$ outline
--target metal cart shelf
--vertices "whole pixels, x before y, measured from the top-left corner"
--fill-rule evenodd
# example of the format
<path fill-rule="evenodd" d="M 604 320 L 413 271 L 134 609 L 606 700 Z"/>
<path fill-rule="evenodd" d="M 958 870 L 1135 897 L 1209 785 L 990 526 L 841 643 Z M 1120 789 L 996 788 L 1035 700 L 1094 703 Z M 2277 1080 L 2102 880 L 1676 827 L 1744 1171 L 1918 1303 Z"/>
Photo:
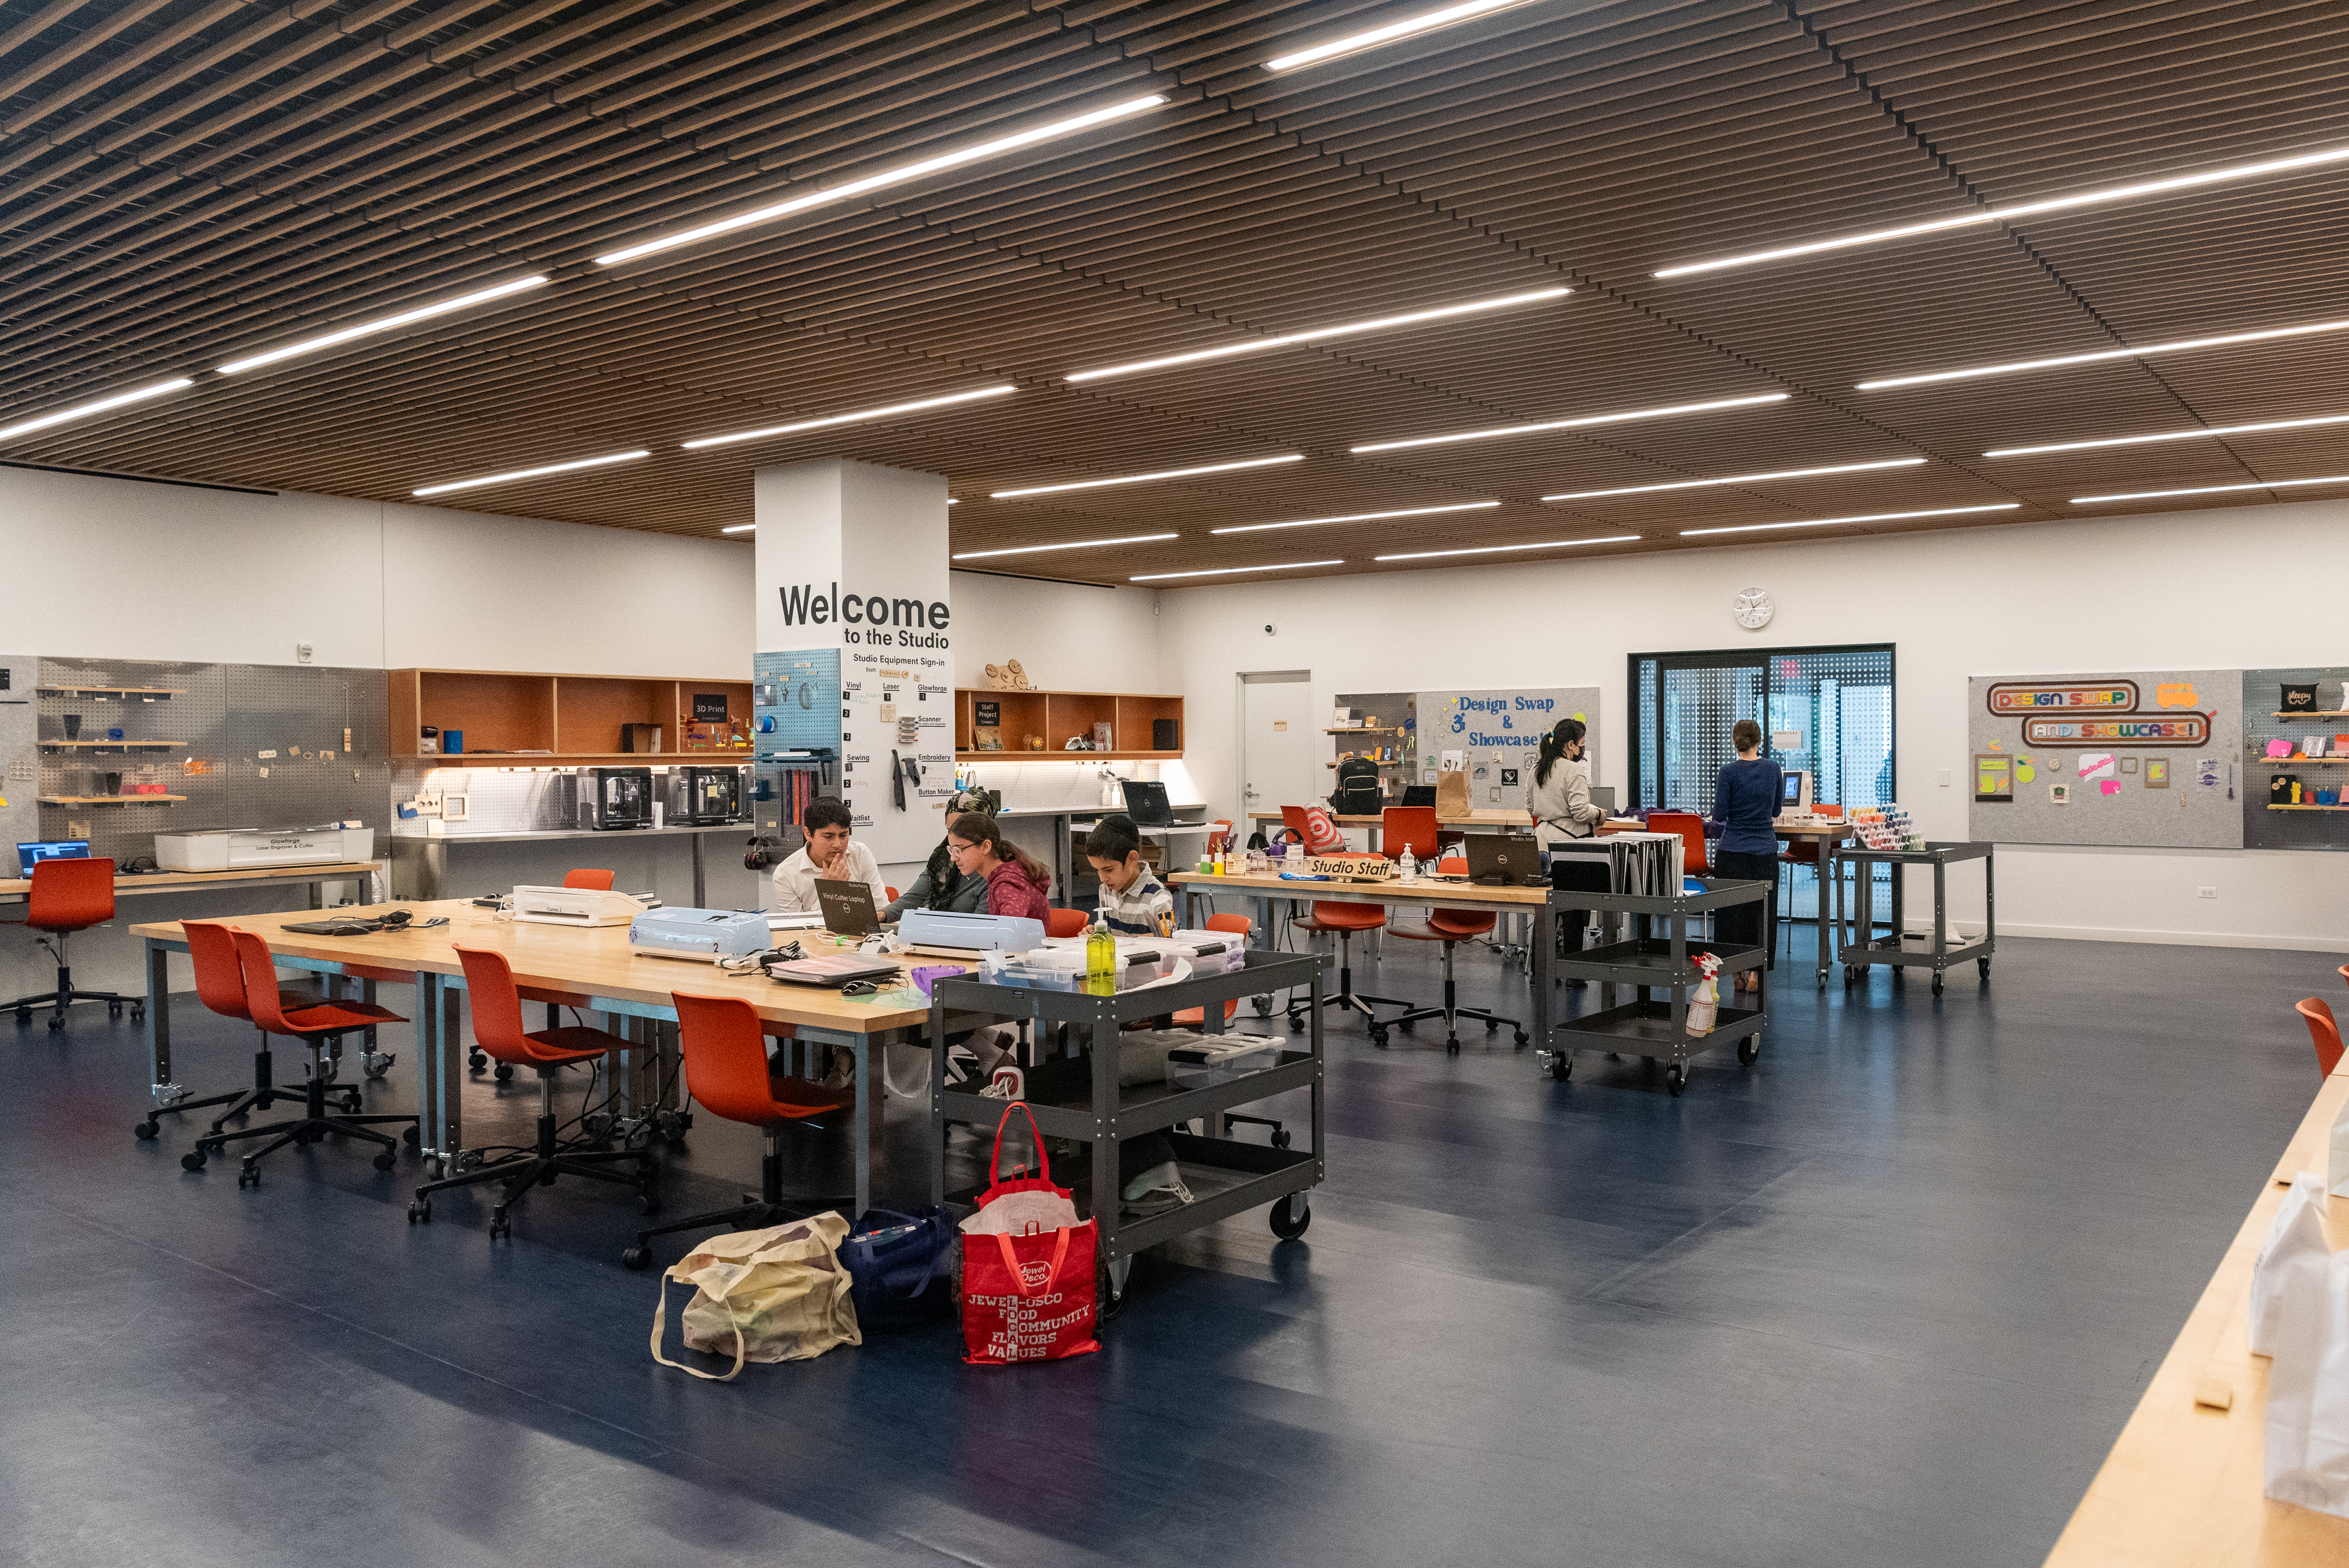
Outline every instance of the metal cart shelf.
<path fill-rule="evenodd" d="M 1890 938 L 1874 937 L 1873 876 L 1865 870 L 1858 876 L 1849 926 L 1835 929 L 1834 960 L 1822 959 L 1818 982 L 1823 989 L 1829 962 L 1842 962 L 1848 990 L 1872 964 L 1930 967 L 1934 995 L 1943 993 L 1945 970 L 1972 958 L 1986 981 L 1995 947 L 1993 846 L 1990 842 L 1936 842 L 1913 851 L 1841 846 L 1835 851 L 1835 859 L 1865 867 L 1928 865 L 1933 872 L 1933 923 L 1930 947 L 1918 950 L 1904 950 L 1900 942 L 1904 923 L 1903 879 L 1897 871 L 1891 879 Z M 1981 938 L 1951 946 L 1946 907 L 1948 866 L 1974 858 L 1983 862 L 1986 925 Z"/>
<path fill-rule="evenodd" d="M 1556 966 L 1558 976 L 1635 988 L 1634 1000 L 1557 1023 L 1546 1055 L 1553 1078 L 1568 1080 L 1576 1051 L 1629 1052 L 1666 1063 L 1667 1090 L 1677 1098 L 1686 1086 L 1686 1062 L 1695 1054 L 1734 1043 L 1740 1063 L 1750 1065 L 1759 1055 L 1761 1033 L 1767 1023 L 1766 1000 L 1748 1009 L 1721 1002 L 1713 1030 L 1696 1037 L 1686 1033 L 1688 995 L 1702 982 L 1696 961 L 1706 953 L 1719 958 L 1722 981 L 1742 971 L 1765 970 L 1769 952 L 1761 945 L 1730 946 L 1687 937 L 1690 920 L 1730 908 L 1761 903 L 1770 895 L 1770 884 L 1755 881 L 1705 880 L 1701 892 L 1664 896 L 1620 895 L 1578 892 L 1569 895 L 1576 906 L 1604 915 L 1610 928 L 1629 919 L 1630 937 L 1561 958 Z M 1667 934 L 1653 934 L 1661 918 Z"/>
<path fill-rule="evenodd" d="M 1251 949 L 1240 967 L 1225 973 L 1105 995 L 988 983 L 978 979 L 942 980 L 934 986 L 932 1013 L 932 1201 L 946 1203 L 946 1128 L 950 1122 L 994 1127 L 1008 1102 L 945 1086 L 947 1017 L 965 1028 L 972 1012 L 1032 1022 L 1040 1042 L 1067 1024 L 1092 1056 L 1090 1100 L 1029 1101 L 1041 1134 L 1092 1145 L 1091 1176 L 1067 1183 L 1098 1224 L 1098 1253 L 1108 1273 L 1110 1308 L 1121 1299 L 1136 1252 L 1255 1207 L 1272 1203 L 1271 1228 L 1283 1240 L 1300 1236 L 1311 1220 L 1307 1191 L 1324 1179 L 1324 1053 L 1320 1000 L 1324 958 Z M 1170 1026 L 1173 1012 L 1197 1007 L 1208 1033 L 1224 1031 L 1224 1002 L 1295 986 L 1309 987 L 1314 1002 L 1307 1050 L 1282 1049 L 1275 1065 L 1197 1089 L 1118 1084 L 1121 1025 L 1145 1020 Z M 1195 1201 L 1172 1210 L 1129 1220 L 1118 1203 L 1120 1142 L 1164 1130 Z M 1270 1147 L 1226 1137 L 1226 1113 L 1298 1087 L 1310 1090 L 1310 1148 L 1293 1151 L 1284 1128 Z M 1203 1119 L 1203 1135 L 1180 1128 Z"/>

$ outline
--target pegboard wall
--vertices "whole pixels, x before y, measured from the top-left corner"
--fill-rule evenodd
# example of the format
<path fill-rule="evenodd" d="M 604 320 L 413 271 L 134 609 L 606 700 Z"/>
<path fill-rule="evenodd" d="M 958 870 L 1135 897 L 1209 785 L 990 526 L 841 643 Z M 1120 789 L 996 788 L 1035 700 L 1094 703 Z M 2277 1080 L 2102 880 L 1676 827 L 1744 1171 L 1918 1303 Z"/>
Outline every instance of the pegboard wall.
<path fill-rule="evenodd" d="M 40 835 L 43 838 L 88 837 L 92 854 L 123 860 L 153 854 L 153 836 L 159 832 L 304 826 L 352 818 L 387 836 L 389 791 L 387 691 L 380 670 L 42 658 L 36 708 Z M 163 798 L 113 804 L 119 786 L 134 782 L 161 784 Z"/>
<path fill-rule="evenodd" d="M 2011 843 L 2154 847 L 2240 848 L 2244 845 L 2244 792 L 2253 784 L 2241 767 L 2244 727 L 2242 671 L 2208 670 L 1975 677 L 1969 681 L 1969 826 L 1972 839 Z"/>
<path fill-rule="evenodd" d="M 2249 670 L 2241 672 L 2241 701 L 2245 722 L 2241 755 L 2243 844 L 2252 848 L 2349 850 L 2349 807 L 2339 803 L 2349 798 L 2349 756 L 2333 756 L 2336 745 L 2349 753 L 2349 667 L 2305 667 L 2295 669 Z M 2301 783 L 2303 799 L 2299 808 L 2271 808 L 2271 784 L 2279 777 Z M 2315 712 L 2282 712 L 2284 686 L 2315 686 Z M 2302 760 L 2269 758 L 2266 752 L 2274 741 L 2288 742 Z M 2325 747 L 2322 761 L 2304 748 L 2312 736 Z M 2320 802 L 2319 792 L 2333 792 L 2334 802 Z"/>

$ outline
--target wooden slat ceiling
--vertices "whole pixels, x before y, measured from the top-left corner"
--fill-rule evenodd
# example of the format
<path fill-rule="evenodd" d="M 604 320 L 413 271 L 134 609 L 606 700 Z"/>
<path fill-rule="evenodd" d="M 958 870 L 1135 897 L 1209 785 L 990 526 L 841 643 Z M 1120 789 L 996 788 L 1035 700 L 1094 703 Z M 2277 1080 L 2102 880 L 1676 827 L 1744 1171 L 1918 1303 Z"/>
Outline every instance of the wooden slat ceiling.
<path fill-rule="evenodd" d="M 403 501 L 417 487 L 643 446 L 648 460 L 452 495 L 443 504 L 700 536 L 748 519 L 756 467 L 836 455 L 947 474 L 957 552 L 1166 531 L 1174 542 L 983 564 L 1079 580 L 1330 557 L 1365 572 L 1377 555 L 1636 534 L 1603 553 L 2112 514 L 2072 496 L 2349 473 L 2349 425 L 1993 460 L 1990 449 L 2349 413 L 2349 331 L 1931 386 L 1858 391 L 1857 380 L 2349 317 L 2349 164 L 2316 168 L 1676 279 L 1660 267 L 2349 144 L 2349 12 L 2334 2 L 1538 0 L 1416 39 L 1277 76 L 1266 58 L 1429 9 L 1436 1 L 833 0 L 4 0 L 0 32 L 0 427 L 180 374 L 197 380 L 180 393 L 8 440 L 5 460 Z M 1161 109 L 614 267 L 592 260 L 618 246 L 1154 91 Z M 1074 370 L 1558 286 L 1570 296 L 1500 312 L 1072 386 Z M 216 376 L 224 360 L 537 272 L 549 286 L 258 371 Z M 1630 423 L 1361 454 L 1369 442 L 1774 391 L 1785 401 Z M 1000 384 L 1016 395 L 698 452 L 681 441 Z M 1914 467 L 1556 504 L 1544 494 L 1901 457 Z M 1005 501 L 989 492 L 1294 452 L 1304 462 L 1187 480 Z M 2011 503 L 1978 515 L 1683 539 L 1681 529 Z M 1215 536 L 1216 527 L 1475 501 L 1502 504 L 1417 518 Z M 2253 490 L 2141 506 L 2226 504 L 2327 492 Z"/>

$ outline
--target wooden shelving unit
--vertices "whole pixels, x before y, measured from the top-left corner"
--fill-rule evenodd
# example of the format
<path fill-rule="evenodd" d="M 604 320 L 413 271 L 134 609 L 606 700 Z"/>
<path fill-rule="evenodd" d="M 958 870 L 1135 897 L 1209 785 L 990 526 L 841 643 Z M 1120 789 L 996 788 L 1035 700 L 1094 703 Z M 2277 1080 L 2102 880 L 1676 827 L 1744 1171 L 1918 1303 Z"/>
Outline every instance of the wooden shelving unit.
<path fill-rule="evenodd" d="M 740 720 L 747 737 L 752 721 L 750 680 L 596 676 L 411 669 L 387 672 L 392 757 L 429 761 L 433 766 L 507 766 L 749 764 L 752 747 L 687 745 L 696 697 L 723 697 L 727 723 Z M 623 726 L 628 724 L 660 725 L 663 749 L 657 753 L 619 751 Z M 461 731 L 466 750 L 459 754 L 421 751 L 421 728 Z"/>
<path fill-rule="evenodd" d="M 955 691 L 956 756 L 958 761 L 1053 760 L 1092 762 L 1177 760 L 1183 756 L 1184 699 L 1177 695 L 1030 691 L 1015 691 L 959 688 Z M 1002 750 L 979 750 L 975 742 L 981 704 L 992 705 L 1004 742 Z M 1112 750 L 1071 752 L 1062 748 L 1072 735 L 1092 736 L 1095 723 L 1112 725 Z M 1170 750 L 1154 747 L 1154 725 L 1171 721 L 1178 744 Z M 1042 750 L 1028 750 L 1023 737 L 1040 734 L 1046 742 Z"/>

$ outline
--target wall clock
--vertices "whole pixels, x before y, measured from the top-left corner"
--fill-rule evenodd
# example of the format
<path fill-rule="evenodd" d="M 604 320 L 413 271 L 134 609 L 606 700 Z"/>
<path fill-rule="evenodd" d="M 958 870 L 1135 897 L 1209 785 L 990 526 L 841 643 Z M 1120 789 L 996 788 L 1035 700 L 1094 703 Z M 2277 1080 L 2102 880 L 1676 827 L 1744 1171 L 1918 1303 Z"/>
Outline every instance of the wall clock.
<path fill-rule="evenodd" d="M 1739 626 L 1749 630 L 1758 630 L 1768 624 L 1775 613 L 1775 605 L 1767 590 L 1757 587 L 1750 587 L 1739 591 L 1733 599 L 1732 615 Z"/>

